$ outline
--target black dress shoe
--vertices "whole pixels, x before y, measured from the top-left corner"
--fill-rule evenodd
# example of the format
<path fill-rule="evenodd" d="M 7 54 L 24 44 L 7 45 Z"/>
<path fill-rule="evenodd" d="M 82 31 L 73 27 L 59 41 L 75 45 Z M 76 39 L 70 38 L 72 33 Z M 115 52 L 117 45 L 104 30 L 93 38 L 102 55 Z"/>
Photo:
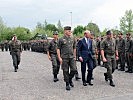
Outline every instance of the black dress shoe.
<path fill-rule="evenodd" d="M 93 83 L 89 82 L 87 83 L 91 86 L 93 86 Z"/>
<path fill-rule="evenodd" d="M 129 70 L 124 71 L 127 73 L 129 73 Z"/>
<path fill-rule="evenodd" d="M 53 81 L 56 82 L 60 80 L 58 78 L 54 78 Z"/>
<path fill-rule="evenodd" d="M 14 72 L 17 72 L 17 69 L 15 69 Z"/>
<path fill-rule="evenodd" d="M 83 86 L 87 86 L 87 83 L 85 82 L 83 82 Z"/>
<path fill-rule="evenodd" d="M 70 91 L 70 86 L 68 84 L 66 87 L 66 90 Z"/>

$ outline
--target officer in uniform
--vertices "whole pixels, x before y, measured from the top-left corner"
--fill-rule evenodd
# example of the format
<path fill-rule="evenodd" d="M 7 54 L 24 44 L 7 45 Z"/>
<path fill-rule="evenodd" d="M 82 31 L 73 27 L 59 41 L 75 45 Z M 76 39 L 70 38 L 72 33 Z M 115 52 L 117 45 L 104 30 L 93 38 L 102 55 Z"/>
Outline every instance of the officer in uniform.
<path fill-rule="evenodd" d="M 60 80 L 57 78 L 58 72 L 59 74 L 60 63 L 58 59 L 57 52 L 57 46 L 58 36 L 58 32 L 56 31 L 54 32 L 53 33 L 53 38 L 55 38 L 51 41 L 50 42 L 48 45 L 47 55 L 48 55 L 49 60 L 53 61 L 52 62 L 53 70 L 53 74 L 54 78 L 53 81 L 56 82 Z"/>
<path fill-rule="evenodd" d="M 107 71 L 108 72 L 104 73 L 105 79 L 107 82 L 109 79 L 110 83 L 110 87 L 111 86 L 115 87 L 115 85 L 112 79 L 113 79 L 112 75 L 115 70 L 116 66 L 116 59 L 118 59 L 118 49 L 114 39 L 113 38 L 113 34 L 110 30 L 106 32 L 106 36 L 108 36 L 102 41 L 101 46 L 101 54 L 104 64 L 104 65 L 107 70 Z"/>
<path fill-rule="evenodd" d="M 132 67 L 131 62 L 132 64 L 131 59 L 130 53 L 132 45 L 131 35 L 132 34 L 128 33 L 126 35 L 125 47 L 126 57 L 127 66 L 128 70 L 124 71 L 127 72 L 132 73 Z"/>
<path fill-rule="evenodd" d="M 125 71 L 125 41 L 122 36 L 123 34 L 120 32 L 118 35 L 119 38 L 117 42 L 118 44 L 117 43 L 118 47 L 118 53 L 119 57 L 120 69 L 117 70 L 124 71 Z"/>
<path fill-rule="evenodd" d="M 62 66 L 63 73 L 64 79 L 64 80 L 66 83 L 66 90 L 70 90 L 70 86 L 73 87 L 74 87 L 74 85 L 72 81 L 73 76 L 74 77 L 76 70 L 75 64 L 76 56 L 76 40 L 72 35 L 71 28 L 70 26 L 66 26 L 65 28 L 64 26 L 64 36 L 59 39 L 58 44 L 57 52 L 60 63 Z M 70 68 L 70 73 L 69 71 Z"/>
<path fill-rule="evenodd" d="M 14 71 L 17 72 L 18 66 L 20 63 L 20 58 L 22 50 L 22 46 L 20 41 L 16 39 L 18 38 L 16 37 L 18 36 L 14 35 L 11 42 L 10 43 L 10 53 L 12 56 L 13 61 Z"/>

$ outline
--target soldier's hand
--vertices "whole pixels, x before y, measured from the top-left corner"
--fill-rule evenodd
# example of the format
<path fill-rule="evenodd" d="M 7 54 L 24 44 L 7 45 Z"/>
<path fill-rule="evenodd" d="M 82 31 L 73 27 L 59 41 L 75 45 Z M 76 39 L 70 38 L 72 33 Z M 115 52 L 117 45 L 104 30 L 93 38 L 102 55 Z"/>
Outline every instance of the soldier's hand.
<path fill-rule="evenodd" d="M 48 57 L 51 62 L 51 57 L 49 55 Z"/>
<path fill-rule="evenodd" d="M 62 61 L 63 63 L 61 56 L 59 59 L 61 65 L 62 65 Z"/>
<path fill-rule="evenodd" d="M 107 62 L 107 60 L 104 56 L 103 61 L 103 62 Z"/>
<path fill-rule="evenodd" d="M 120 59 L 118 58 L 120 57 L 116 56 L 116 60 Z"/>

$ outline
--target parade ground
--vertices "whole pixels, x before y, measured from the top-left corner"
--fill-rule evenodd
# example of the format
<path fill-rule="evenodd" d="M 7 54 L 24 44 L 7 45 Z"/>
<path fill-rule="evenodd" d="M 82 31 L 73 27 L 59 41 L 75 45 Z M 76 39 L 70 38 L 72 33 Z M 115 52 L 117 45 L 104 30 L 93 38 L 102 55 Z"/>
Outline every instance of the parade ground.
<path fill-rule="evenodd" d="M 21 62 L 19 66 L 18 72 L 14 72 L 14 70 L 11 56 L 9 52 L 4 52 L 0 51 L 0 100 L 133 100 L 133 73 L 126 73 L 123 71 L 118 71 L 116 70 L 113 75 L 114 77 L 114 82 L 116 86 L 115 87 L 111 87 L 108 82 L 105 82 L 103 73 L 107 70 L 103 67 L 98 66 L 94 69 L 93 78 L 94 76 L 93 84 L 95 85 L 91 86 L 88 85 L 84 87 L 81 80 L 77 81 L 73 77 L 74 86 L 70 91 L 66 91 L 65 87 L 65 83 L 63 79 L 63 76 L 61 68 L 58 76 L 59 80 L 58 82 L 53 82 L 52 67 L 51 63 L 48 59 L 47 55 L 42 53 L 38 53 L 29 51 L 23 51 L 21 55 Z M 79 73 L 79 77 L 81 77 L 80 62 L 77 62 L 78 71 Z"/>

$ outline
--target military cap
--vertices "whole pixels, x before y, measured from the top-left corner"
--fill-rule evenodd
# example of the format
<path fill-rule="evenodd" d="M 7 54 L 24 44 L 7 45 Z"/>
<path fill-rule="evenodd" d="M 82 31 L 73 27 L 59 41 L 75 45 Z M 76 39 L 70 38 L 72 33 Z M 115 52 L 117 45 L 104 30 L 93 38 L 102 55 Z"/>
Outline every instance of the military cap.
<path fill-rule="evenodd" d="M 120 31 L 119 35 L 123 35 L 122 31 L 121 33 Z"/>
<path fill-rule="evenodd" d="M 110 35 L 114 33 L 110 30 L 109 29 L 106 33 L 106 35 Z"/>
<path fill-rule="evenodd" d="M 66 26 L 65 25 L 64 30 L 71 30 L 71 27 L 70 26 Z"/>
<path fill-rule="evenodd" d="M 58 31 L 54 31 L 53 34 L 54 35 L 58 35 Z"/>
<path fill-rule="evenodd" d="M 128 33 L 125 34 L 131 36 L 129 35 L 132 35 L 128 32 Z"/>

